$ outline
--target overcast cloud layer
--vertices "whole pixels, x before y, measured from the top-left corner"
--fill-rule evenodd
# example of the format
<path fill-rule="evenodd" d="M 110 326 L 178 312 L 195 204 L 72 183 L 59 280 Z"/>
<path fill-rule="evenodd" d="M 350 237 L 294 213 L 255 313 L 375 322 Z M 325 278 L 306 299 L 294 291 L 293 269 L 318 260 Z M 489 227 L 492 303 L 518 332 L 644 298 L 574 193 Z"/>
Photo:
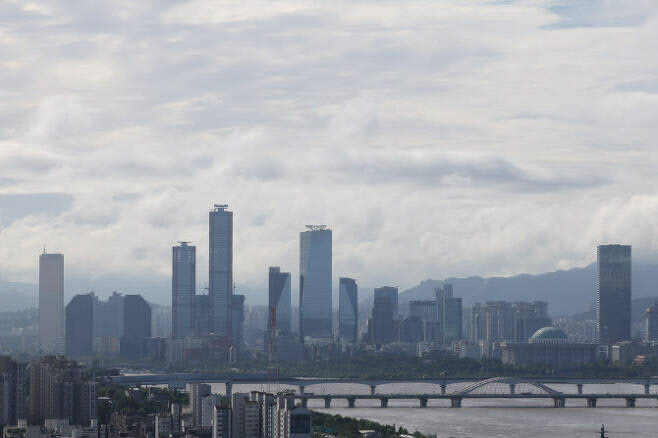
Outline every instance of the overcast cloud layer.
<path fill-rule="evenodd" d="M 42 247 L 65 254 L 67 275 L 92 278 L 107 276 L 164 280 L 171 274 L 171 246 L 181 239 L 197 244 L 199 289 L 207 282 L 207 212 L 213 203 L 228 203 L 234 212 L 235 279 L 251 303 L 261 300 L 269 265 L 280 265 L 298 277 L 298 234 L 306 224 L 328 224 L 334 231 L 334 274 L 353 277 L 365 288 L 389 283 L 409 287 L 426 278 L 473 275 L 504 275 L 584 266 L 594 260 L 596 243 L 633 243 L 635 260 L 658 262 L 658 4 L 654 1 L 528 1 L 280 2 L 199 0 L 184 2 L 46 2 L 6 1 L 0 4 L 0 278 L 7 280 L 36 282 L 37 256 Z M 167 303 L 169 289 L 149 298 Z"/>

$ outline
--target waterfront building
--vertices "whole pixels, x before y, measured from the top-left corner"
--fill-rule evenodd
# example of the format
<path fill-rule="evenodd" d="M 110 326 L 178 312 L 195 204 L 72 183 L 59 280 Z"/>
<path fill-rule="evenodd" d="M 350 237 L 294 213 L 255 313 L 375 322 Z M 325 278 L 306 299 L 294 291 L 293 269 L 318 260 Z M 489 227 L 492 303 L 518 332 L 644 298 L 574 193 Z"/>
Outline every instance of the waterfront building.
<path fill-rule="evenodd" d="M 300 232 L 300 277 L 299 281 L 300 337 L 332 338 L 332 231 L 323 225 L 308 225 L 308 231 Z"/>
<path fill-rule="evenodd" d="M 233 293 L 233 212 L 229 211 L 227 205 L 216 205 L 209 213 L 209 296 L 211 307 L 211 331 L 214 335 L 222 337 L 231 337 L 231 297 Z"/>
<path fill-rule="evenodd" d="M 535 331 L 544 326 L 550 325 L 551 321 L 548 315 L 547 303 L 539 301 L 530 303 L 524 302 L 489 301 L 485 303 L 476 303 L 472 306 L 471 315 L 471 343 L 478 343 L 482 341 L 491 343 L 505 341 L 526 342 Z"/>
<path fill-rule="evenodd" d="M 283 333 L 291 333 L 291 274 L 288 272 L 282 272 L 279 267 L 269 267 L 269 292 L 268 296 L 269 304 L 269 314 L 267 322 L 267 330 L 274 330 Z"/>
<path fill-rule="evenodd" d="M 396 320 L 399 316 L 399 298 L 398 287 L 386 286 L 382 286 L 374 289 L 374 295 L 375 299 L 380 298 L 388 298 L 391 303 L 393 307 L 393 316 Z"/>
<path fill-rule="evenodd" d="M 64 420 L 73 425 L 89 425 L 96 417 L 96 383 L 91 377 L 86 370 L 74 362 L 63 357 L 47 356 L 30 363 L 30 381 L 29 386 L 30 420 L 31 424 L 42 424 L 44 420 L 51 419 Z"/>
<path fill-rule="evenodd" d="M 597 337 L 599 344 L 606 345 L 617 342 L 631 339 L 631 245 L 598 245 L 597 250 Z"/>
<path fill-rule="evenodd" d="M 26 364 L 17 362 L 9 356 L 0 356 L 0 427 L 10 425 L 16 424 L 18 420 L 22 420 L 27 419 L 27 410 L 26 401 L 29 393 Z"/>
<path fill-rule="evenodd" d="M 243 341 L 244 310 L 245 296 L 236 294 L 231 296 L 231 329 L 233 344 L 237 346 L 241 346 Z"/>
<path fill-rule="evenodd" d="M 357 342 L 358 330 L 358 287 L 356 282 L 353 278 L 340 277 L 339 282 L 339 336 L 341 340 L 353 343 Z"/>
<path fill-rule="evenodd" d="M 94 330 L 94 305 L 97 298 L 92 294 L 77 295 L 73 297 L 66 307 L 65 336 L 65 351 L 68 356 L 74 356 L 89 355 L 93 353 Z"/>
<path fill-rule="evenodd" d="M 192 421 L 192 425 L 196 427 L 201 427 L 201 403 L 203 398 L 211 394 L 211 387 L 209 384 L 201 383 L 186 383 L 186 389 L 189 399 L 189 405 Z"/>
<path fill-rule="evenodd" d="M 394 325 L 394 306 L 389 296 L 375 296 L 373 309 L 372 310 L 372 317 L 369 321 L 369 328 L 370 342 L 377 345 L 386 344 L 394 341 L 394 336 L 395 332 Z"/>
<path fill-rule="evenodd" d="M 172 305 L 171 309 L 172 315 L 172 336 L 176 338 L 181 337 L 195 336 L 195 304 L 194 300 L 196 292 L 196 250 L 195 246 L 188 245 L 189 242 L 180 242 L 181 245 L 172 247 Z"/>
<path fill-rule="evenodd" d="M 443 302 L 440 307 L 443 313 L 441 319 L 442 325 L 443 343 L 448 344 L 454 341 L 459 341 L 462 337 L 462 297 L 443 296 Z"/>
<path fill-rule="evenodd" d="M 656 301 L 652 307 L 646 309 L 645 314 L 645 331 L 644 335 L 647 342 L 658 342 L 658 301 Z"/>
<path fill-rule="evenodd" d="M 555 365 L 574 363 L 588 363 L 596 361 L 598 348 L 597 344 L 576 343 L 570 342 L 567 336 L 561 329 L 554 327 L 544 327 L 535 332 L 528 342 L 500 342 L 501 358 L 503 363 L 517 365 L 540 363 Z"/>
<path fill-rule="evenodd" d="M 125 295 L 123 300 L 124 304 L 123 317 L 123 334 L 120 344 L 121 356 L 135 359 L 145 356 L 145 339 L 151 337 L 151 307 L 141 295 Z"/>
<path fill-rule="evenodd" d="M 47 353 L 64 354 L 64 256 L 61 254 L 47 254 L 45 252 L 39 256 L 39 338 L 42 351 Z"/>

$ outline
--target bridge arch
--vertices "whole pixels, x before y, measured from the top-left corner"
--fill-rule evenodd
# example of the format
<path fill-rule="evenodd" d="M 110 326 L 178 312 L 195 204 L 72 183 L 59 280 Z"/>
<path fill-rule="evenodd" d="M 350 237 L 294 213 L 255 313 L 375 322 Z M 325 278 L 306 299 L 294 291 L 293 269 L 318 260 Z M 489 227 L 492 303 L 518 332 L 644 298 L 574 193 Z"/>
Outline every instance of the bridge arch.
<path fill-rule="evenodd" d="M 507 384 L 511 386 L 514 385 L 526 384 L 534 387 L 546 394 L 553 395 L 563 394 L 561 392 L 549 387 L 542 383 L 527 379 L 508 377 L 495 377 L 489 379 L 478 381 L 459 390 L 452 393 L 456 395 L 467 395 L 485 386 L 492 384 Z"/>

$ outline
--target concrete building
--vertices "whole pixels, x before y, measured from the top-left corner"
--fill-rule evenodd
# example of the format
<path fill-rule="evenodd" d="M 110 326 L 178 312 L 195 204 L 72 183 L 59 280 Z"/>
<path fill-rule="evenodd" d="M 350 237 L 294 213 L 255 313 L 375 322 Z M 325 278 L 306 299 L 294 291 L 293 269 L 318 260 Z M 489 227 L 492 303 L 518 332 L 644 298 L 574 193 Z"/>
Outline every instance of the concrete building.
<path fill-rule="evenodd" d="M 44 252 L 39 258 L 39 338 L 42 351 L 49 353 L 64 354 L 64 256 L 61 254 L 48 254 Z"/>
<path fill-rule="evenodd" d="M 95 297 L 94 302 L 94 333 L 95 343 L 102 344 L 118 344 L 120 339 L 123 335 L 123 322 L 124 298 L 122 294 L 114 292 L 105 302 Z"/>
<path fill-rule="evenodd" d="M 265 435 L 260 435 L 261 429 L 261 405 L 254 393 L 250 394 L 242 393 L 237 393 L 232 395 L 232 438 L 258 438 Z"/>
<path fill-rule="evenodd" d="M 300 337 L 328 338 L 332 337 L 332 231 L 323 225 L 308 225 L 309 230 L 300 233 L 300 281 L 299 285 L 300 331 Z"/>
<path fill-rule="evenodd" d="M 356 343 L 358 334 L 358 287 L 356 281 L 351 278 L 341 277 L 339 280 L 339 315 L 338 319 L 339 325 L 339 336 L 342 341 Z"/>
<path fill-rule="evenodd" d="M 195 309 L 195 333 L 197 337 L 207 336 L 211 333 L 212 327 L 212 314 L 209 294 L 197 295 L 194 297 Z"/>
<path fill-rule="evenodd" d="M 644 332 L 645 341 L 650 342 L 658 342 L 658 301 L 651 307 L 646 309 L 645 314 L 645 334 Z"/>
<path fill-rule="evenodd" d="M 540 363 L 555 365 L 574 363 L 587 363 L 596 361 L 598 344 L 573 343 L 569 341 L 567 335 L 561 330 L 555 327 L 545 327 L 534 333 L 528 342 L 501 342 L 500 347 L 503 363 L 517 365 Z"/>
<path fill-rule="evenodd" d="M 89 425 L 96 417 L 96 382 L 92 380 L 87 371 L 74 362 L 62 357 L 48 356 L 30 363 L 30 389 L 29 393 L 30 409 L 30 423 L 35 424 L 41 424 L 46 419 L 65 420 L 74 425 Z"/>
<path fill-rule="evenodd" d="M 443 343 L 448 344 L 462 339 L 462 297 L 453 297 L 443 296 L 443 301 L 440 307 L 443 313 L 441 318 L 442 326 Z"/>
<path fill-rule="evenodd" d="M 400 322 L 399 336 L 399 341 L 405 343 L 415 343 L 420 342 L 424 340 L 423 325 L 423 321 L 419 317 L 415 316 L 411 316 L 404 319 Z"/>
<path fill-rule="evenodd" d="M 213 416 L 211 428 L 212 428 L 212 438 L 232 438 L 232 412 L 230 400 L 222 397 L 213 407 Z"/>
<path fill-rule="evenodd" d="M 76 356 L 89 355 L 93 353 L 94 331 L 94 307 L 96 298 L 93 294 L 75 295 L 66 307 L 65 338 L 65 349 L 67 356 Z"/>
<path fill-rule="evenodd" d="M 282 333 L 291 333 L 291 274 L 288 272 L 282 272 L 279 267 L 269 267 L 269 292 L 268 296 L 269 306 L 269 316 L 267 322 L 267 329 L 272 330 L 272 324 L 276 325 L 275 329 Z"/>
<path fill-rule="evenodd" d="M 484 303 L 476 303 L 472 306 L 471 315 L 471 343 L 488 342 L 499 342 L 503 341 L 526 342 L 534 332 L 540 328 L 550 325 L 551 320 L 548 316 L 547 303 L 539 301 L 531 302 L 516 302 L 512 303 L 504 301 L 491 301 Z"/>
<path fill-rule="evenodd" d="M 409 316 L 419 317 L 422 321 L 438 321 L 437 306 L 437 301 L 433 300 L 413 300 L 409 302 Z"/>
<path fill-rule="evenodd" d="M 631 340 L 631 245 L 598 245 L 597 250 L 597 335 L 599 344 L 606 345 L 621 341 Z"/>
<path fill-rule="evenodd" d="M 393 315 L 394 319 L 398 319 L 399 315 L 399 298 L 398 287 L 386 286 L 382 286 L 374 289 L 374 299 L 387 297 L 389 299 L 393 308 Z"/>
<path fill-rule="evenodd" d="M 394 306 L 391 300 L 390 296 L 375 296 L 371 319 L 369 321 L 369 333 L 370 343 L 379 345 L 386 344 L 395 341 L 394 316 Z"/>
<path fill-rule="evenodd" d="M 189 399 L 189 405 L 192 421 L 192 425 L 196 427 L 200 427 L 202 423 L 201 416 L 202 408 L 201 403 L 203 398 L 211 394 L 211 387 L 209 384 L 199 383 L 186 383 L 186 389 Z"/>
<path fill-rule="evenodd" d="M 209 213 L 209 296 L 211 307 L 211 331 L 214 335 L 227 338 L 231 336 L 231 308 L 233 289 L 233 212 L 227 210 L 228 205 L 216 205 Z"/>
<path fill-rule="evenodd" d="M 547 313 L 548 305 L 546 302 L 536 301 L 531 303 L 525 302 L 518 302 L 514 303 L 514 342 L 525 342 L 538 330 L 544 327 L 551 326 L 552 322 Z"/>
<path fill-rule="evenodd" d="M 195 313 L 194 300 L 196 292 L 196 250 L 195 246 L 188 245 L 189 242 L 180 242 L 180 245 L 172 247 L 172 336 L 176 338 L 183 337 L 195 336 Z"/>

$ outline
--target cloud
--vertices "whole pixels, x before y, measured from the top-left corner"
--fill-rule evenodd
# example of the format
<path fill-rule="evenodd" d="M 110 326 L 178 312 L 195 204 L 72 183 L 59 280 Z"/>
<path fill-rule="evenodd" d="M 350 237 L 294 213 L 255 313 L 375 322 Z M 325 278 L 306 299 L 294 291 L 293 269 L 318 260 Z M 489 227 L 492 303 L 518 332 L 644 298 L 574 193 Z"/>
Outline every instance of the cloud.
<path fill-rule="evenodd" d="M 658 255 L 655 228 L 658 102 L 656 95 L 658 25 L 654 2 L 515 2 L 411 1 L 404 3 L 372 1 L 313 3 L 297 1 L 242 3 L 197 0 L 184 2 L 98 2 L 92 8 L 57 0 L 46 4 L 2 3 L 0 37 L 0 205 L 3 278 L 34 282 L 36 256 L 43 245 L 66 254 L 67 272 L 76 278 L 141 278 L 155 301 L 168 302 L 171 246 L 181 239 L 197 244 L 199 288 L 203 287 L 207 262 L 207 211 L 215 202 L 228 203 L 235 213 L 235 265 L 238 288 L 263 297 L 268 265 L 279 265 L 295 274 L 298 263 L 298 234 L 306 223 L 328 223 L 334 230 L 334 273 L 357 278 L 364 289 L 390 282 L 405 287 L 429 277 L 537 272 L 586 264 L 593 260 L 593 246 L 602 240 L 634 243 L 634 256 L 652 262 Z"/>

